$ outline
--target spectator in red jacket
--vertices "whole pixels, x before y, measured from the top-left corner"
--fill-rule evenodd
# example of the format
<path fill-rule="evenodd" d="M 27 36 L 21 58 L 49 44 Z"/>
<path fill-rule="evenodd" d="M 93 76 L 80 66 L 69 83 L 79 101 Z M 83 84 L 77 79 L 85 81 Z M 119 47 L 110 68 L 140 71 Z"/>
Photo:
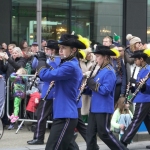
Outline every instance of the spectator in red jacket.
<path fill-rule="evenodd" d="M 26 108 L 27 114 L 27 116 L 31 119 L 36 119 L 35 114 L 35 112 L 39 103 L 41 95 L 40 94 L 38 89 L 34 86 L 33 86 L 31 90 L 26 91 L 26 94 L 29 95 L 30 95 L 30 99 L 29 100 Z"/>

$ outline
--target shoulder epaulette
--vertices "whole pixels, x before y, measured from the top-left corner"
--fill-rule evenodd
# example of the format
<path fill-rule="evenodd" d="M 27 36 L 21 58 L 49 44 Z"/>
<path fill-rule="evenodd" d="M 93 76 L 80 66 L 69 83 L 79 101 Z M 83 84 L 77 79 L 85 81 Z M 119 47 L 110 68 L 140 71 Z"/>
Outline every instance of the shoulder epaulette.
<path fill-rule="evenodd" d="M 113 70 L 113 68 L 108 65 L 105 67 L 109 70 Z"/>
<path fill-rule="evenodd" d="M 147 69 L 148 65 L 146 65 L 145 64 L 144 69 Z"/>
<path fill-rule="evenodd" d="M 110 70 L 111 70 L 110 66 L 107 65 L 106 68 Z"/>

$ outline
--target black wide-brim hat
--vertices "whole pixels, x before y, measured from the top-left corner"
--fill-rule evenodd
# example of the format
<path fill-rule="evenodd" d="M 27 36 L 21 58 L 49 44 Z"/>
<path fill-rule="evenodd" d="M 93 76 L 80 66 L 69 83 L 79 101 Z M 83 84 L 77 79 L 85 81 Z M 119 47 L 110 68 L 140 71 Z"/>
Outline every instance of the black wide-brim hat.
<path fill-rule="evenodd" d="M 71 35 L 66 33 L 66 34 L 61 35 L 60 40 L 59 39 L 58 44 L 67 46 L 74 47 L 80 49 L 86 49 L 86 46 L 83 42 L 79 41 L 79 37 L 76 35 Z"/>
<path fill-rule="evenodd" d="M 101 45 L 99 45 L 95 48 L 97 49 L 93 52 L 91 53 L 104 55 L 112 56 L 116 56 L 116 53 L 111 50 L 110 47 Z"/>
<path fill-rule="evenodd" d="M 134 51 L 133 55 L 129 58 L 142 58 L 140 57 L 144 58 L 148 57 L 147 54 L 143 53 L 145 51 L 143 50 L 138 50 Z"/>
<path fill-rule="evenodd" d="M 43 47 L 47 47 L 51 49 L 59 50 L 59 48 L 58 44 L 56 40 L 48 40 L 47 42 L 47 46 L 45 46 Z"/>

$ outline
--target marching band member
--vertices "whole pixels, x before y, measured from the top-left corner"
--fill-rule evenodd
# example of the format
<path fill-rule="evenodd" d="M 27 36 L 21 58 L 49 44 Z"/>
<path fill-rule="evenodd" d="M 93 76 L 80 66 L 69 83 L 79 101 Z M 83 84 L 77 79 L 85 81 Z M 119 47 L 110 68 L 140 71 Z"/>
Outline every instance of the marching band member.
<path fill-rule="evenodd" d="M 53 96 L 53 94 L 54 90 L 51 90 L 47 97 L 45 101 L 41 100 L 40 101 L 40 102 L 37 109 L 37 124 L 35 128 L 33 140 L 28 141 L 26 142 L 30 145 L 44 144 L 44 137 L 46 129 L 46 122 L 48 118 L 48 116 L 52 115 Z M 47 56 L 53 54 L 54 59 L 52 60 L 48 57 L 46 61 L 47 61 L 47 65 L 48 64 L 54 68 L 56 68 L 60 63 L 60 57 L 57 57 L 55 60 L 55 55 L 57 55 L 59 50 L 58 44 L 57 44 L 55 40 L 49 40 L 46 47 L 45 52 L 45 53 Z M 44 82 L 43 85 L 41 99 L 43 99 L 44 98 L 49 87 L 51 81 L 47 82 Z M 38 62 L 33 65 L 37 67 L 36 65 Z"/>
<path fill-rule="evenodd" d="M 39 76 L 43 81 L 47 81 L 47 82 L 52 80 L 55 81 L 55 86 L 56 96 L 54 92 L 53 107 L 53 123 L 51 129 L 50 135 L 47 142 L 46 146 L 46 150 L 67 150 L 72 139 L 74 132 L 74 128 L 76 127 L 78 120 L 77 101 L 78 90 L 81 84 L 82 78 L 82 72 L 79 66 L 79 62 L 75 56 L 77 53 L 79 48 L 80 49 L 86 49 L 86 45 L 85 38 L 79 36 L 67 34 L 63 34 L 60 39 L 59 43 L 60 45 L 60 49 L 62 49 L 63 51 L 64 60 L 63 58 L 58 68 L 52 70 L 45 68 L 46 64 L 43 55 L 40 62 L 39 60 L 38 68 L 37 66 Z"/>
<path fill-rule="evenodd" d="M 118 140 L 115 137 L 110 130 L 110 119 L 111 115 L 114 111 L 114 93 L 116 82 L 116 76 L 113 68 L 110 64 L 110 56 L 118 56 L 119 52 L 118 51 L 114 49 L 110 50 L 110 48 L 106 46 L 97 46 L 95 52 L 93 52 L 96 56 L 96 60 L 100 68 L 94 78 L 90 78 L 86 81 L 88 86 L 92 91 L 91 104 L 89 117 L 87 131 L 87 150 L 94 150 L 96 149 L 95 144 L 95 139 L 97 132 L 102 141 L 112 150 L 126 150 L 127 148 Z"/>
<path fill-rule="evenodd" d="M 82 82 L 84 82 L 86 78 L 90 73 L 92 69 L 92 67 L 95 63 L 95 58 L 94 54 L 91 53 L 92 51 L 90 47 L 84 50 L 80 51 L 83 56 L 83 58 L 79 60 L 81 69 L 82 69 L 83 77 L 84 77 Z M 85 95 L 86 94 L 82 94 L 82 102 L 81 113 L 83 122 L 86 123 L 88 122 L 89 108 L 90 108 L 91 96 L 87 94 Z M 96 72 L 98 72 L 96 71 L 100 68 L 99 67 L 95 67 L 97 68 L 93 71 Z M 93 74 L 94 76 L 94 73 Z"/>
<path fill-rule="evenodd" d="M 116 86 L 114 96 L 114 100 L 115 104 L 116 104 L 119 98 L 119 97 L 123 97 L 125 95 L 126 85 L 126 71 L 125 66 L 123 62 L 121 57 L 111 56 L 112 65 L 115 71 L 117 80 L 116 82 Z"/>
<path fill-rule="evenodd" d="M 150 125 L 149 116 L 150 100 L 150 80 L 147 80 L 147 81 L 143 86 L 141 89 L 142 90 L 138 92 L 133 102 L 136 103 L 135 109 L 132 121 L 131 123 L 125 131 L 123 137 L 122 135 L 121 141 L 126 147 L 128 143 L 129 144 L 130 144 L 134 136 L 138 130 L 143 120 L 150 135 Z M 134 51 L 134 54 L 130 57 L 135 58 L 135 63 L 138 67 L 142 67 L 141 68 L 138 74 L 137 79 L 137 83 L 140 84 L 144 82 L 144 78 L 147 76 L 150 71 L 150 67 L 148 64 L 147 66 L 146 60 L 150 55 L 150 49 L 145 49 L 147 50 L 142 50 Z M 149 147 L 150 146 L 146 147 L 149 148 Z"/>

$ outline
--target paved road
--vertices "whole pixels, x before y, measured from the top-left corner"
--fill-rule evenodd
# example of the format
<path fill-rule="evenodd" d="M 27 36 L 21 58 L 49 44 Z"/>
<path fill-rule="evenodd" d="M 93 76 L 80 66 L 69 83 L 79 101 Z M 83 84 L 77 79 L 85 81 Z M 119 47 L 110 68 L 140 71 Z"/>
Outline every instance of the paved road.
<path fill-rule="evenodd" d="M 31 140 L 33 136 L 33 134 L 30 130 L 29 132 L 25 126 L 24 129 L 19 131 L 18 134 L 15 134 L 15 131 L 17 130 L 5 130 L 3 137 L 0 141 L 0 150 L 44 150 L 45 146 L 46 145 L 31 146 L 26 143 L 27 140 Z M 150 145 L 150 141 L 144 141 L 140 142 L 134 142 L 130 145 L 127 147 L 131 150 L 146 150 L 145 146 L 148 145 Z M 80 148 L 80 150 L 86 150 L 86 146 L 84 141 L 80 135 L 79 135 L 76 141 L 77 141 L 78 144 Z M 98 145 L 99 145 L 101 150 L 109 150 L 109 149 L 98 137 Z M 45 135 L 45 142 L 48 137 L 49 133 L 49 131 L 48 129 Z"/>

